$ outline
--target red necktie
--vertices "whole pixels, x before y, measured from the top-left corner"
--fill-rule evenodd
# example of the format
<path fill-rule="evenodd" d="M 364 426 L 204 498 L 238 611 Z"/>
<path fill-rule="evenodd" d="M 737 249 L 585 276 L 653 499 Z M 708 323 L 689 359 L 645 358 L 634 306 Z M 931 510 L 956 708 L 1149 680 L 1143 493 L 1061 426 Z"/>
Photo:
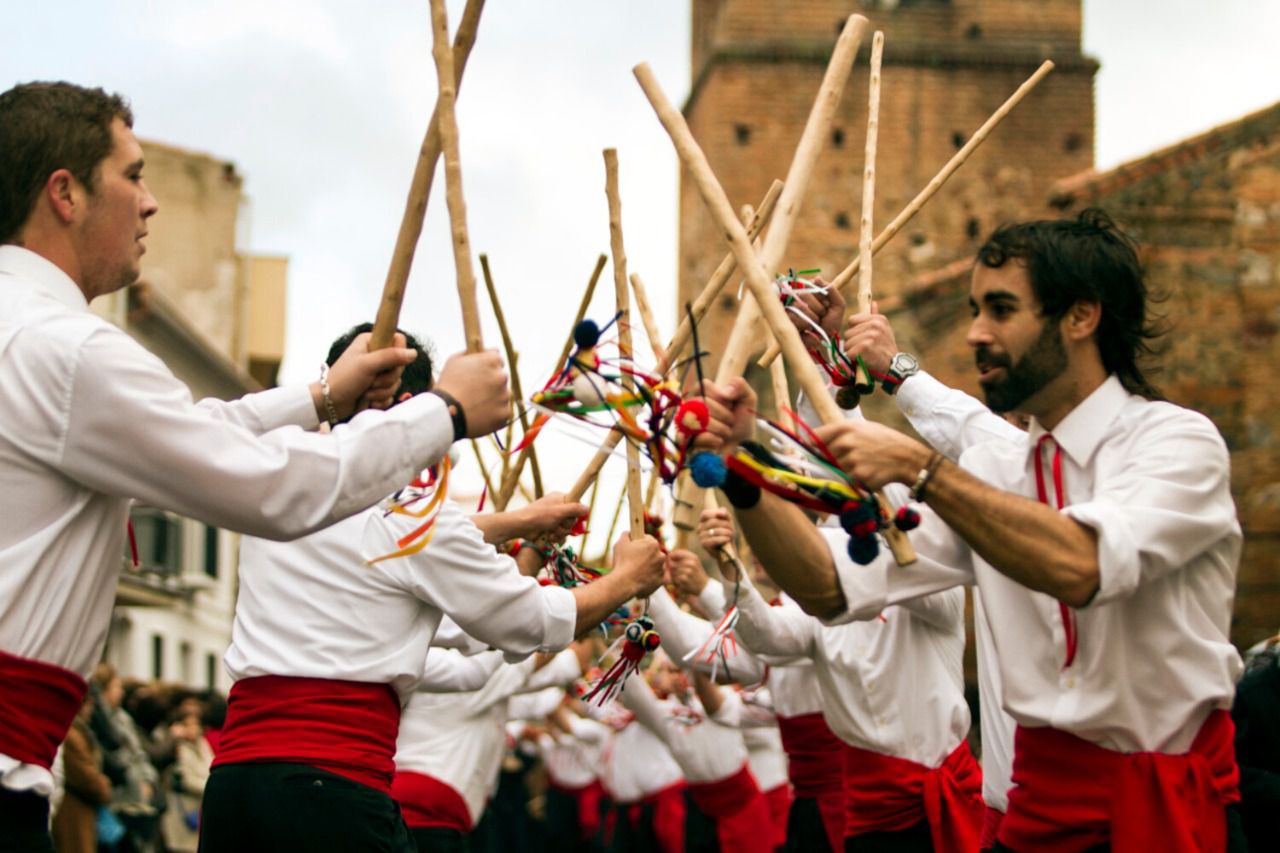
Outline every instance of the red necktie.
<path fill-rule="evenodd" d="M 1048 432 L 1038 440 L 1036 447 L 1036 463 L 1035 468 L 1038 497 L 1041 502 L 1050 505 L 1044 474 L 1043 447 L 1048 442 L 1053 442 L 1052 472 L 1056 503 L 1052 505 L 1060 511 L 1065 504 L 1062 471 L 1061 448 Z M 1073 662 L 1076 652 L 1078 638 L 1074 613 L 1065 603 L 1059 602 L 1060 611 L 1063 622 L 1066 647 L 1066 653 L 1063 668 L 1069 667 Z"/>

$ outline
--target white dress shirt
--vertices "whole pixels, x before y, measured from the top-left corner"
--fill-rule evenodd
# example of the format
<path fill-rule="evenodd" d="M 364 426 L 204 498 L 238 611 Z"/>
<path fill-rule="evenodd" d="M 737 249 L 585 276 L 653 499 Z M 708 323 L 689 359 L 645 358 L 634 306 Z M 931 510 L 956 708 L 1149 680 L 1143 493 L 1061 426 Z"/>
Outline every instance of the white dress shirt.
<path fill-rule="evenodd" d="M 611 731 L 607 727 L 592 720 L 570 715 L 569 720 L 572 733 L 559 733 L 556 739 L 546 734 L 538 740 L 549 779 L 555 784 L 565 789 L 580 789 L 594 782 L 599 777 L 602 749 Z"/>
<path fill-rule="evenodd" d="M 118 328 L 90 312 L 81 290 L 61 270 L 35 253 L 10 245 L 0 246 L 0 564 L 0 650 L 55 665 L 87 677 L 102 654 L 123 553 L 131 498 L 239 532 L 282 538 L 305 534 L 368 506 L 444 455 L 452 440 L 452 425 L 443 400 L 424 394 L 387 412 L 361 415 L 335 437 L 302 431 L 318 424 L 306 387 L 267 391 L 234 403 L 192 401 L 188 389 L 154 356 Z M 28 772 L 15 760 L 0 754 L 0 779 L 7 788 L 48 788 L 48 771 Z"/>
<path fill-rule="evenodd" d="M 705 651 L 690 659 L 686 656 L 699 650 L 710 637 L 714 628 L 711 622 L 681 610 L 663 587 L 659 587 L 650 598 L 648 613 L 653 619 L 661 640 L 662 647 L 670 657 L 681 665 L 709 675 L 714 671 L 718 681 L 755 685 L 765 679 L 767 664 L 740 645 L 725 645 L 723 659 L 718 655 L 709 660 Z M 719 586 L 708 582 L 707 587 Z"/>
<path fill-rule="evenodd" d="M 647 682 L 640 675 L 631 675 L 619 697 L 619 701 L 636 716 L 636 722 L 660 738 L 670 751 L 688 782 L 694 784 L 720 781 L 736 774 L 747 761 L 747 750 L 740 730 L 704 717 L 691 725 L 672 714 L 676 703 L 659 700 Z"/>
<path fill-rule="evenodd" d="M 919 434 L 934 448 L 956 462 L 968 447 L 987 441 L 1025 442 L 1025 433 L 994 413 L 980 401 L 961 391 L 948 387 L 922 370 L 902 383 L 895 396 L 899 408 Z M 983 771 L 983 798 L 986 804 L 1002 812 L 1007 810 L 1008 792 L 1011 786 L 1013 742 L 1016 723 L 1003 707 L 999 666 L 979 590 L 973 587 L 973 598 L 977 671 L 981 721 L 981 763 Z"/>
<path fill-rule="evenodd" d="M 466 803 L 473 827 L 480 818 L 496 787 L 506 740 L 507 702 L 519 690 L 533 670 L 534 662 L 530 659 L 517 664 L 502 664 L 482 689 L 468 693 L 438 694 L 415 692 L 403 710 L 397 742 L 395 759 L 397 771 L 410 771 L 433 777 L 457 791 Z"/>
<path fill-rule="evenodd" d="M 242 542 L 239 591 L 230 647 L 224 660 L 234 680 L 267 674 L 390 684 L 405 701 L 418 682 L 437 626 L 446 611 L 467 633 L 517 659 L 537 651 L 560 651 L 572 641 L 576 623 L 576 602 L 570 590 L 541 586 L 532 578 L 521 576 L 512 558 L 498 553 L 455 502 L 444 500 L 429 544 L 416 554 L 366 565 L 365 560 L 396 551 L 396 541 L 419 525 L 421 520 L 374 508 L 289 544 L 247 537 Z"/>
<path fill-rule="evenodd" d="M 613 801 L 620 804 L 636 803 L 679 782 L 684 778 L 682 771 L 665 742 L 655 732 L 633 720 L 621 728 L 606 742 L 602 753 L 601 782 Z M 617 707 L 619 703 L 614 702 L 608 707 Z M 589 711 L 595 706 L 588 704 Z"/>
<path fill-rule="evenodd" d="M 433 646 L 427 656 L 422 678 L 416 687 L 418 691 L 433 693 L 452 693 L 469 692 L 481 689 L 504 661 L 502 652 L 492 650 L 473 655 L 466 655 L 455 649 L 437 648 Z"/>
<path fill-rule="evenodd" d="M 884 607 L 956 585 L 976 583 L 981 591 L 984 617 L 1000 664 L 1004 708 L 1023 726 L 1052 726 L 1114 751 L 1185 753 L 1211 710 L 1229 707 L 1242 664 L 1228 637 L 1241 537 L 1230 492 L 1228 452 L 1210 420 L 1190 410 L 1133 396 L 1112 376 L 1066 416 L 1052 434 L 1062 449 L 1066 515 L 1097 531 L 1100 587 L 1091 604 L 1075 611 L 1079 641 L 1074 663 L 1064 668 L 1064 636 L 1058 601 L 1028 589 L 995 570 L 927 509 L 912 539 L 921 558 L 911 566 L 899 568 L 883 557 L 868 566 L 853 565 L 838 537 L 827 534 L 848 607 L 841 619 L 873 619 Z M 960 465 L 995 487 L 1036 500 L 1036 443 L 1045 432 L 1035 421 L 1021 442 L 991 441 L 969 448 Z"/>
<path fill-rule="evenodd" d="M 766 792 L 789 782 L 787 755 L 784 751 L 776 717 L 771 708 L 759 703 L 772 701 L 768 689 L 762 689 L 756 696 L 756 701 L 748 704 L 741 693 L 735 690 L 722 690 L 722 704 L 711 717 L 716 723 L 741 729 L 748 756 L 748 764 L 760 790 Z"/>
<path fill-rule="evenodd" d="M 889 608 L 870 621 L 830 627 L 796 609 L 769 606 L 749 582 L 744 582 L 739 604 L 738 631 L 748 645 L 776 654 L 810 657 L 824 698 L 822 712 L 834 735 L 852 746 L 909 760 L 931 768 L 940 766 L 967 735 L 971 718 L 963 695 L 964 593 L 958 589 L 920 599 L 909 606 Z"/>

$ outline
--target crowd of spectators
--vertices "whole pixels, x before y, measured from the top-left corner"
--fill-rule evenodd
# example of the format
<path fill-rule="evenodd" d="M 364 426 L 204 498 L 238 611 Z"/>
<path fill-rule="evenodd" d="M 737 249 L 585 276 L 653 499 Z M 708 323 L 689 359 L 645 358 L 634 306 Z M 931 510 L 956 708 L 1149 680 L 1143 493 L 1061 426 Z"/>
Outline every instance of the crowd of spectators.
<path fill-rule="evenodd" d="M 52 796 L 52 829 L 56 849 L 62 853 L 95 853 L 102 850 L 118 853 L 194 853 L 197 849 L 201 798 L 226 710 L 225 697 L 213 690 L 196 690 L 172 684 L 123 680 L 109 664 L 100 664 L 91 681 L 90 692 L 60 752 L 54 775 L 59 786 Z"/>

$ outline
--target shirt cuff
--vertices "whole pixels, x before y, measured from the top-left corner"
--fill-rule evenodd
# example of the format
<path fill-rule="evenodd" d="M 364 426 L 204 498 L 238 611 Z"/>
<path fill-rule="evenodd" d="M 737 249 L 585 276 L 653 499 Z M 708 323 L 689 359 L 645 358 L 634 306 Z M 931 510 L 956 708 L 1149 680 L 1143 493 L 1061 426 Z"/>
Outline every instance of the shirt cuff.
<path fill-rule="evenodd" d="M 884 570 L 874 566 L 862 566 L 855 563 L 847 553 L 848 534 L 838 528 L 818 527 L 818 531 L 825 541 L 832 555 L 838 581 L 845 600 L 845 611 L 820 619 L 824 624 L 833 625 L 873 619 L 883 610 L 888 599 L 887 576 Z"/>
<path fill-rule="evenodd" d="M 295 425 L 307 430 L 316 429 L 319 425 L 319 420 L 311 394 L 310 385 L 303 384 L 286 386 L 265 390 L 254 395 L 263 425 L 263 431 L 268 431 L 284 426 Z"/>
<path fill-rule="evenodd" d="M 924 371 L 920 371 L 904 380 L 895 392 L 895 400 L 901 412 L 909 419 L 929 414 L 950 389 L 945 385 Z"/>
<path fill-rule="evenodd" d="M 1132 544 L 1137 540 L 1130 529 L 1127 516 L 1116 507 L 1097 502 L 1069 505 L 1061 511 L 1077 522 L 1092 529 L 1097 537 L 1097 555 L 1099 570 L 1099 583 L 1098 590 L 1086 608 L 1129 596 L 1139 587 L 1141 574 L 1137 549 Z"/>
<path fill-rule="evenodd" d="M 570 590 L 554 586 L 540 587 L 543 597 L 543 641 L 539 648 L 543 652 L 555 652 L 565 649 L 574 639 L 577 621 L 577 601 Z"/>
<path fill-rule="evenodd" d="M 723 588 L 720 583 L 709 580 L 698 596 L 699 607 L 713 620 L 721 618 L 726 610 L 726 599 Z"/>

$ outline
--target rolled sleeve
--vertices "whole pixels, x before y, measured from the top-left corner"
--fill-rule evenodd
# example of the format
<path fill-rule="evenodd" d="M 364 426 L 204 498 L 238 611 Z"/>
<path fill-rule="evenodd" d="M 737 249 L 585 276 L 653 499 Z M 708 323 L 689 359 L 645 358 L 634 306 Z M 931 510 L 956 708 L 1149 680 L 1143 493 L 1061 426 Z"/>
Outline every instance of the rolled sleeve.
<path fill-rule="evenodd" d="M 539 650 L 546 652 L 559 651 L 566 648 L 574 639 L 577 619 L 577 607 L 576 600 L 570 590 L 558 587 L 540 587 L 541 595 L 544 640 Z"/>

